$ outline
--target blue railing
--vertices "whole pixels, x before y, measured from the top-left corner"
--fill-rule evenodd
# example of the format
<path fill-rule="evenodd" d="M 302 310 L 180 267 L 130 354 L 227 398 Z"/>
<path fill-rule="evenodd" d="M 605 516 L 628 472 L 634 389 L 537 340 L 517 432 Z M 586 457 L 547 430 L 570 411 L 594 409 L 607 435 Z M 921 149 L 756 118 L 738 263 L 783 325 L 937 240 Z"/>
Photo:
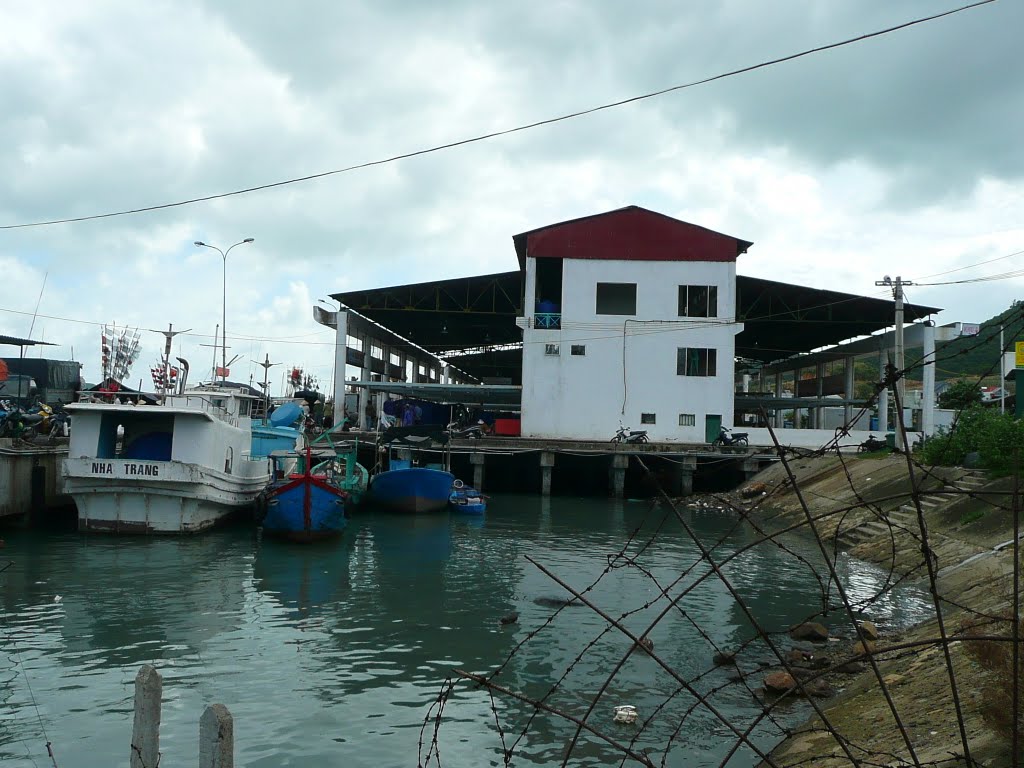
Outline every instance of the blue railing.
<path fill-rule="evenodd" d="M 560 329 L 561 325 L 561 313 L 547 313 L 535 312 L 535 328 L 540 329 Z"/>

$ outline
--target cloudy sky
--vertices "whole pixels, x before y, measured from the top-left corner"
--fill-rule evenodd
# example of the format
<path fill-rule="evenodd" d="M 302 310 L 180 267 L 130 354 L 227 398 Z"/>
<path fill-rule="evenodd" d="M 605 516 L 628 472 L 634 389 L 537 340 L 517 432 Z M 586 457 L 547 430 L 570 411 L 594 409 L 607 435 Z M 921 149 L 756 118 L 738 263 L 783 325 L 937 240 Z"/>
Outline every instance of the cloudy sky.
<path fill-rule="evenodd" d="M 1024 86 L 1017 37 L 1024 24 L 1022 3 L 1003 0 L 846 47 L 562 123 L 412 159 L 289 186 L 144 214 L 0 231 L 0 334 L 26 336 L 46 277 L 32 336 L 61 344 L 46 354 L 81 360 L 90 382 L 99 379 L 100 323 L 190 330 L 174 347 L 203 375 L 213 362 L 209 344 L 221 316 L 222 260 L 218 253 L 192 245 L 196 239 L 225 247 L 251 236 L 228 257 L 227 312 L 232 378 L 247 380 L 263 356 L 328 378 L 333 334 L 312 321 L 311 306 L 332 292 L 514 269 L 513 234 L 547 224 L 634 203 L 756 243 L 738 267 L 745 274 L 877 296 L 874 281 L 887 273 L 917 279 L 1024 250 Z M 359 0 L 276 3 L 248 0 L 0 2 L 0 226 L 104 213 L 189 199 L 335 169 L 509 127 L 703 78 L 958 7 L 956 0 L 699 0 L 502 2 Z M 986 319 L 1024 294 L 1020 279 L 908 290 L 910 300 L 944 306 L 943 321 Z M 953 274 L 970 278 L 1024 267 L 1024 254 Z M 134 384 L 158 358 L 163 337 L 146 332 Z"/>

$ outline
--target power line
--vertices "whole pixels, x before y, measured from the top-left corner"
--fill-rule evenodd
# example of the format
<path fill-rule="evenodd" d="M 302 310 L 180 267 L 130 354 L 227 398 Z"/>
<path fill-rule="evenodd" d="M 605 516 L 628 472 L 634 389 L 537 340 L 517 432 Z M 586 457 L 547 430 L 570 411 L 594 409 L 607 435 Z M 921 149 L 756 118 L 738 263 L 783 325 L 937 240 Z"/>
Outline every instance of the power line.
<path fill-rule="evenodd" d="M 729 71 L 708 77 L 549 118 L 476 136 L 331 170 L 221 193 L 213 194 L 179 201 L 105 213 L 16 224 L 0 225 L 0 230 L 19 229 L 124 216 L 178 207 L 290 185 L 351 172 L 462 146 L 577 118 L 724 79 L 870 39 L 989 4 L 996 0 L 980 0 L 970 4 L 875 31 Z"/>

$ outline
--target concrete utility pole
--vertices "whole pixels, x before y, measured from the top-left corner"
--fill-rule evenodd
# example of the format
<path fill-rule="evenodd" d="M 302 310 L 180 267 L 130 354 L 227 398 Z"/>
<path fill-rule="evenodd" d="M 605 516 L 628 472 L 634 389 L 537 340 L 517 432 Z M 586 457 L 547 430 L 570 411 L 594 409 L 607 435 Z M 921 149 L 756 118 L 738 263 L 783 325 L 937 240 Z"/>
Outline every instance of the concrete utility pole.
<path fill-rule="evenodd" d="M 898 413 L 897 414 L 896 439 L 897 447 L 901 450 L 906 451 L 908 447 L 905 442 L 903 428 L 903 409 L 905 405 L 905 391 L 903 373 L 905 367 L 904 340 L 903 332 L 904 302 L 903 286 L 913 285 L 913 281 L 903 280 L 899 275 L 893 280 L 887 274 L 882 280 L 874 282 L 876 286 L 884 286 L 892 288 L 895 301 L 895 325 L 894 334 L 895 356 L 895 366 L 900 376 L 896 382 L 897 402 Z"/>

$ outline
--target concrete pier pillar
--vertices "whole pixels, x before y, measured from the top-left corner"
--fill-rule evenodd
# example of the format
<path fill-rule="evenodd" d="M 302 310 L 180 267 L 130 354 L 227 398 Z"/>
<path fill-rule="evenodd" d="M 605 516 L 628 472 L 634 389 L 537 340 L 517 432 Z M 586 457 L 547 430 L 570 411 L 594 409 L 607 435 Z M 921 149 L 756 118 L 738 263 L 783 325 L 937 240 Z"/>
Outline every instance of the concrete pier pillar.
<path fill-rule="evenodd" d="M 470 462 L 473 467 L 473 487 L 480 491 L 483 490 L 485 463 L 485 453 L 472 453 L 470 456 Z"/>
<path fill-rule="evenodd" d="M 613 495 L 617 498 L 623 498 L 625 494 L 625 476 L 629 461 L 629 454 L 615 454 L 612 458 L 613 488 Z"/>
<path fill-rule="evenodd" d="M 742 462 L 741 468 L 744 473 L 745 480 L 751 480 L 760 470 L 760 461 L 749 457 Z"/>
<path fill-rule="evenodd" d="M 813 421 L 813 429 L 824 429 L 824 407 L 820 405 L 823 395 L 823 381 L 825 374 L 825 363 L 818 363 L 816 367 L 816 397 L 819 403 L 814 410 Z"/>
<path fill-rule="evenodd" d="M 680 482 L 680 495 L 685 497 L 693 494 L 693 482 L 697 464 L 696 457 L 688 456 L 682 459 L 679 478 Z"/>
<path fill-rule="evenodd" d="M 541 491 L 543 496 L 550 496 L 551 492 L 552 476 L 553 468 L 555 461 L 555 455 L 553 452 L 545 451 L 540 453 L 541 482 L 542 486 Z"/>
<path fill-rule="evenodd" d="M 775 394 L 776 398 L 781 398 L 783 395 L 783 373 L 780 371 L 775 374 Z M 781 407 L 777 407 L 775 411 L 775 427 L 779 429 L 784 428 L 784 409 Z"/>
<path fill-rule="evenodd" d="M 853 399 L 855 387 L 855 359 L 851 356 L 845 357 L 844 384 L 844 398 L 848 400 Z M 853 415 L 853 406 L 848 403 L 844 407 L 844 424 L 849 425 Z"/>
<path fill-rule="evenodd" d="M 929 322 L 925 323 L 922 329 L 923 337 L 922 409 L 921 428 L 925 438 L 933 435 L 935 431 L 934 419 L 935 403 L 935 379 L 936 369 L 935 342 L 935 326 Z M 1000 375 L 1004 371 L 1000 365 Z M 1001 381 L 1001 387 L 1006 385 Z"/>

